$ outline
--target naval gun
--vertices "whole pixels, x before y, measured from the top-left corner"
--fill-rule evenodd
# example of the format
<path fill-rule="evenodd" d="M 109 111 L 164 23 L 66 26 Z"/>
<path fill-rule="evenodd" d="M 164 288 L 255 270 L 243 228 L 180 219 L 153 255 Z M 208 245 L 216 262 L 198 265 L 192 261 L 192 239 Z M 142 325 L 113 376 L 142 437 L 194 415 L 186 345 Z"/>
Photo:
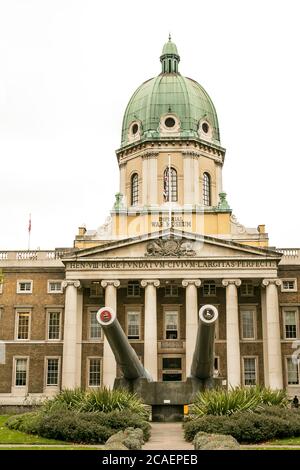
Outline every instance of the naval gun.
<path fill-rule="evenodd" d="M 221 385 L 221 378 L 214 378 L 214 349 L 215 327 L 218 316 L 218 311 L 216 307 L 211 305 L 204 305 L 200 310 L 197 334 L 190 374 L 186 381 L 154 382 L 152 378 L 140 361 L 136 353 L 130 344 L 117 318 L 115 311 L 107 306 L 98 310 L 97 319 L 100 324 L 114 354 L 117 363 L 124 377 L 115 378 L 114 388 L 124 388 L 139 395 L 145 403 L 152 406 L 152 421 L 171 421 L 182 419 L 184 406 L 192 402 L 196 392 Z"/>

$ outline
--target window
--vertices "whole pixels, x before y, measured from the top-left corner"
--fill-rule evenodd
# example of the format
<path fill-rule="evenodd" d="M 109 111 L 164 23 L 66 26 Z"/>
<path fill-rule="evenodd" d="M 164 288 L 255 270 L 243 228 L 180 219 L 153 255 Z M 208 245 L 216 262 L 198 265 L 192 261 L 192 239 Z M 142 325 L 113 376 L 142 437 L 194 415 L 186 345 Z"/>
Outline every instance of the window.
<path fill-rule="evenodd" d="M 287 357 L 286 359 L 287 375 L 287 379 L 288 385 L 299 385 L 299 365 L 298 361 L 293 361 L 293 358 L 291 357 Z"/>
<path fill-rule="evenodd" d="M 203 176 L 203 204 L 206 206 L 210 206 L 211 204 L 211 187 L 210 176 L 208 173 L 204 173 Z"/>
<path fill-rule="evenodd" d="M 177 173 L 176 169 L 167 167 L 164 172 L 164 188 L 163 192 L 164 202 L 176 202 L 178 199 L 177 178 Z M 169 187 L 171 188 L 171 192 L 169 192 Z"/>
<path fill-rule="evenodd" d="M 254 357 L 244 357 L 243 360 L 243 369 L 244 381 L 244 385 L 256 385 L 257 383 L 256 359 L 255 357 Z"/>
<path fill-rule="evenodd" d="M 139 188 L 138 181 L 138 174 L 136 173 L 134 173 L 131 178 L 131 205 L 133 206 L 138 205 L 138 196 L 139 196 L 138 192 Z"/>
<path fill-rule="evenodd" d="M 33 281 L 17 281 L 17 293 L 22 294 L 20 293 L 27 294 L 31 294 L 32 292 L 32 287 Z"/>
<path fill-rule="evenodd" d="M 96 310 L 89 310 L 89 339 L 92 340 L 98 340 L 102 338 L 102 330 L 101 326 L 97 320 L 96 316 L 98 309 Z"/>
<path fill-rule="evenodd" d="M 48 293 L 61 293 L 63 292 L 62 287 L 62 281 L 48 281 Z"/>
<path fill-rule="evenodd" d="M 140 339 L 140 312 L 138 311 L 128 311 L 127 314 L 127 333 L 128 339 Z"/>
<path fill-rule="evenodd" d="M 165 338 L 168 339 L 178 339 L 178 311 L 166 311 L 165 314 Z"/>
<path fill-rule="evenodd" d="M 0 275 L 0 294 L 4 293 L 3 292 L 3 281 L 1 279 L 1 272 Z"/>
<path fill-rule="evenodd" d="M 220 360 L 218 356 L 215 356 L 214 359 L 214 377 L 218 377 L 220 374 Z"/>
<path fill-rule="evenodd" d="M 250 282 L 242 282 L 240 289 L 240 292 L 241 296 L 245 297 L 249 296 L 253 296 L 254 294 L 254 287 L 252 283 Z"/>
<path fill-rule="evenodd" d="M 182 358 L 180 357 L 173 357 L 167 356 L 169 357 L 163 357 L 162 360 L 162 380 L 165 381 L 181 381 L 182 379 Z"/>
<path fill-rule="evenodd" d="M 16 359 L 15 360 L 15 386 L 20 387 L 25 387 L 27 384 L 27 371 L 28 359 L 26 358 L 18 358 Z"/>
<path fill-rule="evenodd" d="M 285 339 L 293 339 L 297 338 L 297 310 L 288 310 L 288 309 L 283 311 L 284 329 L 284 335 Z"/>
<path fill-rule="evenodd" d="M 46 382 L 46 386 L 58 386 L 59 384 L 59 358 L 47 358 L 46 361 L 46 369 L 47 373 Z"/>
<path fill-rule="evenodd" d="M 216 294 L 216 285 L 214 281 L 205 281 L 203 285 L 203 295 L 206 296 L 215 296 Z"/>
<path fill-rule="evenodd" d="M 97 298 L 102 298 L 104 293 L 103 289 L 100 283 L 98 282 L 92 282 L 90 288 L 90 297 Z"/>
<path fill-rule="evenodd" d="M 60 330 L 61 312 L 59 311 L 48 311 L 48 340 L 60 340 Z"/>
<path fill-rule="evenodd" d="M 255 317 L 256 317 L 254 309 L 244 309 L 242 310 L 241 311 L 241 336 L 243 340 L 255 339 L 256 338 Z"/>
<path fill-rule="evenodd" d="M 28 340 L 29 338 L 30 324 L 30 312 L 26 311 L 17 311 L 16 314 L 16 327 L 17 331 L 16 335 L 16 339 L 21 340 Z"/>
<path fill-rule="evenodd" d="M 101 359 L 99 358 L 89 358 L 88 363 L 88 386 L 91 387 L 100 387 L 101 385 Z"/>
<path fill-rule="evenodd" d="M 130 297 L 140 297 L 140 286 L 139 281 L 129 281 L 127 287 L 127 296 Z"/>
<path fill-rule="evenodd" d="M 297 280 L 295 279 L 282 279 L 282 283 L 281 290 L 283 292 L 296 292 L 297 290 Z"/>
<path fill-rule="evenodd" d="M 165 288 L 165 296 L 168 297 L 177 297 L 178 295 L 178 286 L 170 283 L 171 284 L 167 284 Z"/>

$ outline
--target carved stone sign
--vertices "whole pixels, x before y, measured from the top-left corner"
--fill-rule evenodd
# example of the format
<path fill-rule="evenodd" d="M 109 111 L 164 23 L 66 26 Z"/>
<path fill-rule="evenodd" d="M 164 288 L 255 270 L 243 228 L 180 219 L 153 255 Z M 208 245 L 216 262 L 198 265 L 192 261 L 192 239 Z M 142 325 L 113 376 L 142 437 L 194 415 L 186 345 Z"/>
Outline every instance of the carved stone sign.
<path fill-rule="evenodd" d="M 112 260 L 78 261 L 70 261 L 66 262 L 66 268 L 69 270 L 123 270 L 158 270 L 187 269 L 191 270 L 208 269 L 254 269 L 256 270 L 270 268 L 276 269 L 278 263 L 274 260 L 212 260 L 190 259 L 184 260 L 168 259 L 156 260 L 152 259 L 144 260 Z"/>
<path fill-rule="evenodd" d="M 146 249 L 147 250 L 145 254 L 147 256 L 170 257 L 191 256 L 195 256 L 196 252 L 192 248 L 193 245 L 192 242 L 184 240 L 168 239 L 166 240 L 159 239 L 148 242 Z"/>

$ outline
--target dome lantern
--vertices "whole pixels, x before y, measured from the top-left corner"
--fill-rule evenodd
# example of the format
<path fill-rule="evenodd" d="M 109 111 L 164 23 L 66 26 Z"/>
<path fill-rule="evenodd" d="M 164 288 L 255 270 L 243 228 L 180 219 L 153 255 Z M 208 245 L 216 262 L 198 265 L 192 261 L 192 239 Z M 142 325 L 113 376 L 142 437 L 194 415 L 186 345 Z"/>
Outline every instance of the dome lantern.
<path fill-rule="evenodd" d="M 162 64 L 162 73 L 178 73 L 178 65 L 180 61 L 180 57 L 178 53 L 176 45 L 171 40 L 171 36 L 169 33 L 169 39 L 167 43 L 165 43 L 165 44 L 162 51 L 162 55 L 160 56 L 160 60 Z"/>

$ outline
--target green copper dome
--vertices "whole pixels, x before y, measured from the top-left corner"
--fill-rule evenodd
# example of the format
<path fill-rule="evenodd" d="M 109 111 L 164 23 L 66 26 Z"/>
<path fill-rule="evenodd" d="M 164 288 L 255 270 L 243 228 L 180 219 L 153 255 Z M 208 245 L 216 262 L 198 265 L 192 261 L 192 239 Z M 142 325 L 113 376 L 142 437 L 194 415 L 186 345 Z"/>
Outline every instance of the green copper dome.
<path fill-rule="evenodd" d="M 123 119 L 121 147 L 149 140 L 191 138 L 199 140 L 208 140 L 213 143 L 219 145 L 220 141 L 218 121 L 216 111 L 211 99 L 202 86 L 195 81 L 180 74 L 178 68 L 180 59 L 176 45 L 170 40 L 164 45 L 161 57 L 162 71 L 160 75 L 145 82 L 135 91 L 128 104 Z"/>

